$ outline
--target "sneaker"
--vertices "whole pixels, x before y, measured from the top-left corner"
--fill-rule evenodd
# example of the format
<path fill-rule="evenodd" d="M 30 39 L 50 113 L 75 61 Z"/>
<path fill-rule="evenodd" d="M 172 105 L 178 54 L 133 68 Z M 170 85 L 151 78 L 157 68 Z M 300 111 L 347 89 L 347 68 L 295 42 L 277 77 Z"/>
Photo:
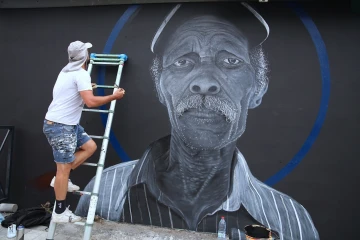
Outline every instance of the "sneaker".
<path fill-rule="evenodd" d="M 72 183 L 70 179 L 68 181 L 68 190 L 66 191 L 70 192 L 77 191 L 81 188 L 80 187 Z M 54 176 L 50 184 L 51 187 L 54 187 L 55 181 L 56 176 L 55 178 Z"/>
<path fill-rule="evenodd" d="M 7 238 L 12 239 L 10 238 L 15 238 L 17 235 L 16 224 L 13 224 L 9 226 L 7 232 Z"/>
<path fill-rule="evenodd" d="M 56 223 L 72 223 L 81 221 L 82 219 L 81 217 L 77 216 L 70 211 L 68 206 L 64 212 L 63 213 L 59 214 L 58 214 L 55 212 L 52 213 L 52 221 Z"/>

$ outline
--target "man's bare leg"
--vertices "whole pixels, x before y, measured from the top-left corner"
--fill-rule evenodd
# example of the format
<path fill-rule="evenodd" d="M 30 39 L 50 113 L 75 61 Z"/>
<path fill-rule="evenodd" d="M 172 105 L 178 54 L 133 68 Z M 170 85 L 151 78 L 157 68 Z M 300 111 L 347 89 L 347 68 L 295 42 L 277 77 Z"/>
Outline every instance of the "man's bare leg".
<path fill-rule="evenodd" d="M 61 215 L 54 215 L 57 216 L 61 216 L 65 212 L 66 214 L 66 207 L 67 209 L 66 202 L 66 198 L 68 187 L 68 181 L 71 168 L 71 164 L 69 163 L 56 163 L 57 167 L 56 179 L 55 181 L 54 188 L 56 199 L 55 213 Z M 60 222 L 62 220 L 56 219 L 54 220 Z"/>
<path fill-rule="evenodd" d="M 54 187 L 56 199 L 59 200 L 65 200 L 66 198 L 68 186 L 68 181 L 71 168 L 72 164 L 70 163 L 66 164 L 60 163 L 56 163 L 57 167 L 56 179 Z"/>
<path fill-rule="evenodd" d="M 71 169 L 73 170 L 75 169 L 88 159 L 90 157 L 93 155 L 97 148 L 97 146 L 95 142 L 92 139 L 88 141 L 83 145 L 80 148 L 74 155 L 75 156 L 75 160 L 71 163 Z"/>
<path fill-rule="evenodd" d="M 56 199 L 55 213 L 52 214 L 52 221 L 60 223 L 73 222 L 81 221 L 81 217 L 74 215 L 68 208 L 67 210 L 66 202 L 66 198 L 68 187 L 68 181 L 71 168 L 72 164 L 70 163 L 56 163 L 57 167 L 56 180 L 54 186 L 55 193 Z"/>
<path fill-rule="evenodd" d="M 65 181 L 68 181 L 71 170 L 75 169 L 76 168 L 89 158 L 89 157 L 93 155 L 97 148 L 96 143 L 91 139 L 81 146 L 79 150 L 74 155 L 75 159 L 72 163 L 64 164 L 57 164 L 57 171 L 56 178 L 52 179 L 55 180 L 55 184 L 53 181 L 51 184 L 55 189 L 57 184 L 59 188 L 60 189 L 64 188 L 66 185 L 67 191 L 75 191 L 79 189 L 79 187 L 69 182 L 69 183 L 65 185 Z M 61 200 L 66 198 L 66 193 L 64 196 L 63 191 L 59 189 L 59 195 L 56 194 L 56 198 L 60 197 L 62 198 L 57 200 Z M 60 181 L 60 185 L 58 185 L 58 181 Z M 61 179 L 59 180 L 58 179 L 59 177 Z"/>
<path fill-rule="evenodd" d="M 56 178 L 54 186 L 56 201 L 55 213 L 59 215 L 52 216 L 55 222 L 63 222 L 70 221 L 74 222 L 82 220 L 81 218 L 75 215 L 70 211 L 66 209 L 66 198 L 68 190 L 69 178 L 70 173 L 71 169 L 74 169 L 80 165 L 93 154 L 96 150 L 97 146 L 93 140 L 88 140 L 79 150 L 79 151 L 74 154 L 75 160 L 71 163 L 64 164 L 60 163 L 57 163 L 57 169 Z"/>

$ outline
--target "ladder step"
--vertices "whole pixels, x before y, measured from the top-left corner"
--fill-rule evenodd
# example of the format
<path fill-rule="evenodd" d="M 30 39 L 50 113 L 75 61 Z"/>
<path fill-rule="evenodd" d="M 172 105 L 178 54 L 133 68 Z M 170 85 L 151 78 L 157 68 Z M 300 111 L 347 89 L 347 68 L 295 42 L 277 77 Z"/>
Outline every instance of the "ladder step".
<path fill-rule="evenodd" d="M 101 54 L 91 53 L 90 56 L 91 59 L 102 58 L 114 59 L 127 61 L 128 58 L 126 54 Z"/>
<path fill-rule="evenodd" d="M 91 166 L 97 167 L 99 165 L 95 163 L 82 163 L 82 165 Z"/>
<path fill-rule="evenodd" d="M 95 85 L 96 88 L 110 88 L 108 89 L 118 88 L 118 86 L 103 85 Z"/>
<path fill-rule="evenodd" d="M 83 111 L 88 112 L 92 112 L 107 113 L 114 113 L 114 111 L 112 110 L 106 110 L 92 109 L 85 109 L 84 107 Z"/>
<path fill-rule="evenodd" d="M 78 225 L 85 226 L 86 223 L 84 222 L 74 222 L 74 224 Z"/>
<path fill-rule="evenodd" d="M 101 54 L 91 53 L 90 56 L 92 58 L 100 57 L 113 58 L 119 58 L 123 55 L 121 54 Z"/>
<path fill-rule="evenodd" d="M 86 163 L 82 163 L 82 165 L 92 166 L 97 167 L 104 167 L 104 164 L 94 163 L 90 163 L 84 162 Z"/>
<path fill-rule="evenodd" d="M 90 135 L 88 136 L 94 139 L 110 139 L 108 137 L 102 136 Z"/>
<path fill-rule="evenodd" d="M 120 62 L 97 62 L 95 61 L 91 64 L 98 65 L 118 65 L 123 64 L 119 61 Z"/>
<path fill-rule="evenodd" d="M 97 58 L 92 58 L 92 60 L 100 62 L 120 62 L 120 59 L 118 58 L 99 58 L 95 57 Z"/>
<path fill-rule="evenodd" d="M 73 194 L 82 196 L 83 195 L 91 195 L 91 192 L 79 191 L 73 191 Z"/>

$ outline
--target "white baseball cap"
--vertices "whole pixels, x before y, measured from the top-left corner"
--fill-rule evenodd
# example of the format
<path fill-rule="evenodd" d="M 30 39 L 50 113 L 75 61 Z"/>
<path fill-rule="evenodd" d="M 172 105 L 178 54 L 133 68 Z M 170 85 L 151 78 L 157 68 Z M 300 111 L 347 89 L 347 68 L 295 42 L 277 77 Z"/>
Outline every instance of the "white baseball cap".
<path fill-rule="evenodd" d="M 88 49 L 92 47 L 92 44 L 88 42 L 84 43 L 80 41 L 76 40 L 78 41 L 71 42 L 68 47 L 68 55 L 69 63 L 64 67 L 62 71 L 66 72 L 75 71 L 81 69 L 82 65 L 84 64 L 88 57 Z"/>

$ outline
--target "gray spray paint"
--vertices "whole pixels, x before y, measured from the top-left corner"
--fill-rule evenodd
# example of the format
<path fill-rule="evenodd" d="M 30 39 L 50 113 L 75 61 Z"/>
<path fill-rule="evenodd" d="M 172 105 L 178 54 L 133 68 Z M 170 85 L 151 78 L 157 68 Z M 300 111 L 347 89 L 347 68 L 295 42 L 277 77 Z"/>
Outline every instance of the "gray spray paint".
<path fill-rule="evenodd" d="M 267 75 L 267 62 L 260 42 L 256 47 L 250 49 L 247 37 L 230 22 L 213 16 L 203 16 L 191 19 L 178 27 L 167 41 L 163 50 L 159 52 L 155 51 L 156 42 L 167 23 L 182 5 L 177 5 L 167 16 L 157 32 L 151 45 L 151 50 L 157 54 L 151 69 L 160 100 L 167 108 L 172 129 L 169 149 L 170 153 L 166 162 L 168 171 L 154 173 L 164 181 L 154 183 L 160 191 L 158 198 L 161 202 L 163 195 L 171 200 L 170 208 L 177 210 L 189 226 L 193 228 L 205 214 L 214 214 L 221 210 L 232 212 L 244 206 L 254 219 L 280 234 L 281 239 L 319 239 L 318 233 L 306 209 L 290 197 L 262 183 L 252 175 L 243 156 L 236 147 L 236 141 L 245 131 L 248 109 L 255 108 L 260 105 L 262 97 L 266 93 L 269 81 Z M 126 196 L 128 188 L 143 181 L 143 169 L 154 164 L 145 155 L 142 159 L 129 163 L 119 164 L 107 169 L 102 180 L 103 188 L 100 192 L 99 202 L 96 213 L 110 220 L 119 221 Z M 88 196 L 83 196 L 80 200 L 76 213 L 82 215 L 86 215 L 88 204 Z M 263 25 L 267 32 L 266 40 L 270 30 L 266 23 L 255 10 L 244 4 Z M 217 210 L 209 213 L 210 206 L 225 198 L 225 202 L 219 202 Z M 229 174 L 232 163 L 235 167 L 233 175 Z M 84 190 L 90 190 L 93 184 L 92 180 Z M 243 229 L 239 229 L 243 237 Z"/>

